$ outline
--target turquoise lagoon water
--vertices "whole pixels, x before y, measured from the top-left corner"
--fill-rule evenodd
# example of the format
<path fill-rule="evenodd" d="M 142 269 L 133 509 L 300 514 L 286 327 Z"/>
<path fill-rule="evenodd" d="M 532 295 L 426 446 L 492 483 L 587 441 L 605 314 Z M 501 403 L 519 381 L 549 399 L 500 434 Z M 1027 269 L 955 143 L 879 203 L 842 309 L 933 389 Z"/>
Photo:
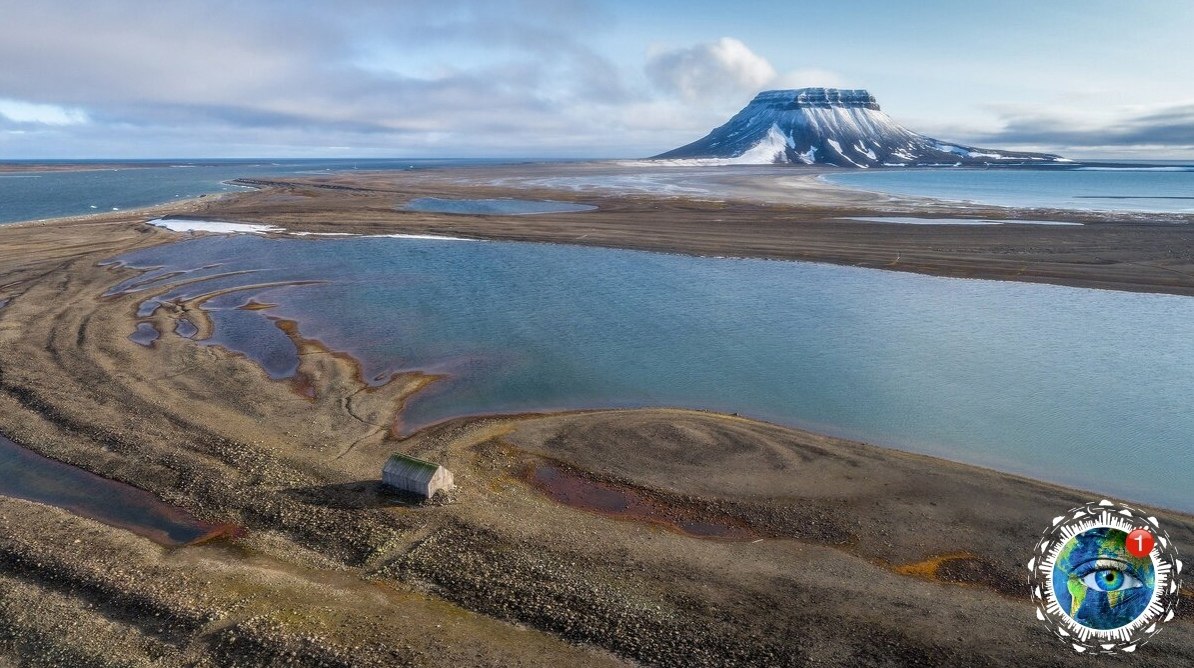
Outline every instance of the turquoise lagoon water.
<path fill-rule="evenodd" d="M 823 178 L 839 185 L 894 194 L 938 198 L 1004 206 L 1175 213 L 1194 213 L 1194 165 L 1170 164 L 1161 166 L 1117 167 L 1071 167 L 1043 169 L 900 169 L 862 170 L 828 175 Z"/>
<path fill-rule="evenodd" d="M 208 301 L 215 324 L 214 343 L 247 353 L 280 379 L 297 365 L 293 348 L 269 317 L 295 318 L 303 334 L 360 358 L 368 376 L 376 381 L 399 369 L 424 369 L 448 375 L 410 404 L 401 425 L 408 430 L 458 415 L 584 407 L 677 406 L 725 411 L 1005 470 L 1144 502 L 1194 511 L 1188 476 L 1194 469 L 1194 410 L 1194 300 L 1184 297 L 1116 292 L 1019 283 L 953 279 L 807 263 L 703 258 L 629 251 L 515 243 L 370 238 L 280 239 L 242 235 L 198 238 L 125 255 L 121 260 L 148 272 L 120 288 L 156 291 L 180 280 L 210 279 L 168 289 L 163 299 L 275 281 L 323 280 L 313 285 L 248 289 Z M 250 298 L 280 305 L 266 312 L 236 309 Z"/>

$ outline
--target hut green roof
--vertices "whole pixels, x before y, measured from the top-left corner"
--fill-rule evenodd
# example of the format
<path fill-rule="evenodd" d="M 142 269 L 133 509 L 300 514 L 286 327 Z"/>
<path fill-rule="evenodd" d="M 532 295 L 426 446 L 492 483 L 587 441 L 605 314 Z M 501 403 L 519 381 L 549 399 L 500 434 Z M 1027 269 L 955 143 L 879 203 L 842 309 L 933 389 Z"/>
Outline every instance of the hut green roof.
<path fill-rule="evenodd" d="M 382 481 L 391 486 L 404 491 L 416 493 L 429 497 L 433 496 L 438 490 L 453 488 L 453 474 L 443 466 L 404 454 L 394 454 L 385 462 L 382 472 Z"/>
<path fill-rule="evenodd" d="M 434 475 L 439 466 L 435 464 L 418 458 L 403 454 L 393 454 L 387 461 L 383 469 L 386 474 L 420 482 L 426 482 Z"/>

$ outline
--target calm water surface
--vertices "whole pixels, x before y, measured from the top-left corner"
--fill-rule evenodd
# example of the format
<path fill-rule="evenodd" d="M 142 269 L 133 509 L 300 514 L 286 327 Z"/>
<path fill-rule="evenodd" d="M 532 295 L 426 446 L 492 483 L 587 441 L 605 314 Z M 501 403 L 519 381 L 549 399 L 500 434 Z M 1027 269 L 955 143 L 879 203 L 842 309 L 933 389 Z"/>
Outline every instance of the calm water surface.
<path fill-rule="evenodd" d="M 1194 165 L 1174 164 L 1160 167 L 1016 169 L 900 169 L 864 170 L 828 175 L 825 179 L 840 185 L 895 194 L 967 201 L 1001 206 L 1181 213 L 1194 213 Z"/>
<path fill-rule="evenodd" d="M 98 476 L 78 468 L 52 460 L 21 447 L 0 435 L 0 494 L 64 508 L 74 513 L 112 525 L 126 528 L 163 544 L 172 545 L 184 544 L 204 537 L 218 529 L 216 525 L 201 521 L 180 508 L 166 503 L 149 493 L 125 484 Z"/>
<path fill-rule="evenodd" d="M 294 175 L 315 175 L 342 171 L 423 169 L 476 164 L 499 164 L 497 160 L 404 160 L 294 160 L 260 161 L 235 160 L 179 161 L 134 161 L 137 167 L 106 168 L 87 171 L 0 173 L 0 223 L 78 215 L 147 206 L 189 197 L 242 189 L 221 182 L 229 179 Z M 28 163 L 31 168 L 37 163 Z"/>
<path fill-rule="evenodd" d="M 251 355 L 277 378 L 293 373 L 297 363 L 293 348 L 269 317 L 297 319 L 303 333 L 356 356 L 374 380 L 400 369 L 425 369 L 448 375 L 410 405 L 402 425 L 408 429 L 464 414 L 586 407 L 680 406 L 733 412 L 1074 485 L 1121 497 L 1194 511 L 1188 476 L 1193 469 L 1194 303 L 1190 298 L 936 277 L 804 263 L 717 259 L 535 244 L 371 238 L 307 240 L 225 236 L 195 239 L 125 255 L 122 261 L 151 270 L 143 290 L 210 275 L 212 279 L 166 291 L 164 299 L 274 281 L 323 280 L 318 284 L 245 290 L 208 301 L 216 327 L 213 342 Z M 239 310 L 250 298 L 281 306 L 267 311 Z"/>

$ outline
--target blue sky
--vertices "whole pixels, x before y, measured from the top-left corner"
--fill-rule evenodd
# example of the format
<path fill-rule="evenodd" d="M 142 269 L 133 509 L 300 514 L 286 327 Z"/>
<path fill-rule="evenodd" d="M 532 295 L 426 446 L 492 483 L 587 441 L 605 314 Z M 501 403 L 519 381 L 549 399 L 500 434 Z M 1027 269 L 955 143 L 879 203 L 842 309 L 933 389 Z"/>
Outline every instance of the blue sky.
<path fill-rule="evenodd" d="M 650 155 L 695 139 L 730 116 L 761 89 L 818 85 L 868 88 L 895 119 L 918 131 L 944 139 L 987 146 L 1055 151 L 1074 157 L 1194 158 L 1194 59 L 1189 44 L 1194 2 L 835 2 L 539 0 L 254 1 L 154 2 L 111 0 L 101 3 L 0 1 L 0 158 L 406 156 L 629 157 Z"/>

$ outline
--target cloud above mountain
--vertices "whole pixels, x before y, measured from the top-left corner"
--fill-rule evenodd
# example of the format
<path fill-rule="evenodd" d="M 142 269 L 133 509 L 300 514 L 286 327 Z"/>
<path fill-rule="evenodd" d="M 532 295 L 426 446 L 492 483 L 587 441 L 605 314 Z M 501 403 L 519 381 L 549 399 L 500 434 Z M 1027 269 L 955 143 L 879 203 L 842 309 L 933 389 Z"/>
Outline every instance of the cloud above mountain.
<path fill-rule="evenodd" d="M 802 69 L 780 74 L 767 59 L 753 51 L 743 41 L 730 37 L 724 37 L 714 41 L 676 49 L 656 50 L 648 56 L 645 67 L 648 77 L 660 90 L 680 96 L 689 102 L 718 102 L 731 95 L 738 101 L 763 89 L 820 86 L 836 87 L 842 85 L 840 76 L 830 71 L 812 68 Z"/>
<path fill-rule="evenodd" d="M 323 154 L 438 156 L 645 156 L 695 139 L 742 107 L 759 89 L 813 86 L 897 87 L 873 69 L 845 68 L 842 53 L 809 46 L 821 33 L 764 42 L 760 28 L 712 39 L 727 21 L 747 14 L 729 14 L 698 31 L 674 31 L 675 17 L 661 9 L 594 0 L 345 0 L 335 3 L 116 0 L 96 2 L 0 0 L 0 157 L 245 155 L 278 157 Z M 957 138 L 1065 149 L 1065 145 L 1191 145 L 1191 106 L 1170 105 L 1095 123 L 1073 123 L 1067 114 L 1035 106 L 998 115 L 997 122 Z M 900 101 L 935 123 L 968 122 L 966 114 L 934 112 L 932 99 L 916 91 Z M 841 17 L 851 31 L 867 29 L 852 17 Z M 657 19 L 649 26 L 637 21 L 644 13 Z"/>
<path fill-rule="evenodd" d="M 677 94 L 691 101 L 699 101 L 714 96 L 750 94 L 768 85 L 778 75 L 772 65 L 764 58 L 756 54 L 740 40 L 729 37 L 724 37 L 716 41 L 678 49 L 659 51 L 651 55 L 646 62 L 646 71 L 651 81 L 664 91 Z"/>
<path fill-rule="evenodd" d="M 407 0 L 388 4 L 360 0 L 303 6 L 300 12 L 281 0 L 253 2 L 165 3 L 125 0 L 79 4 L 56 0 L 28 3 L 0 0 L 0 154 L 61 151 L 65 154 L 185 153 L 196 150 L 228 154 L 290 155 L 336 147 L 377 154 L 635 155 L 688 138 L 737 108 L 756 91 L 791 79 L 735 37 L 641 55 L 637 63 L 615 62 L 591 43 L 616 26 L 614 19 L 598 5 L 578 0 Z"/>

